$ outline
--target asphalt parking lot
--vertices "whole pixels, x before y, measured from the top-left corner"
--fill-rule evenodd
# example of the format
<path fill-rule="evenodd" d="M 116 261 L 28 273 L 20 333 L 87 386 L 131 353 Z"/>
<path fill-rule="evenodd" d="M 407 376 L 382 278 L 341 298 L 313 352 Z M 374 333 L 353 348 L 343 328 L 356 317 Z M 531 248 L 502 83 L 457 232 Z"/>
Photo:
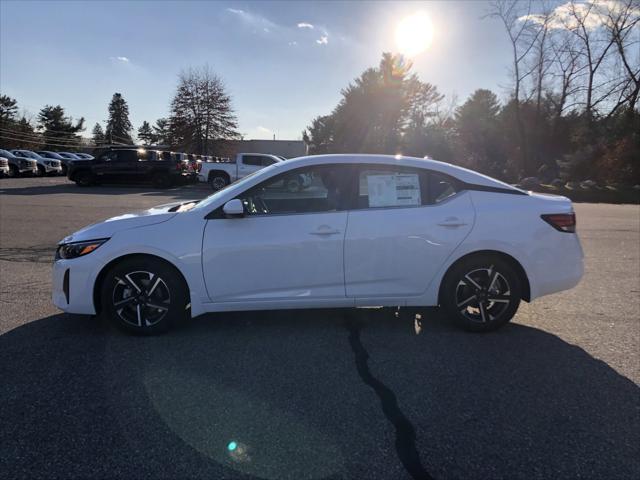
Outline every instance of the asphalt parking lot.
<path fill-rule="evenodd" d="M 118 214 L 176 200 L 198 198 L 210 193 L 206 187 L 191 186 L 162 191 L 136 187 L 77 187 L 62 178 L 0 179 L 0 478 L 259 478 L 263 479 L 544 478 L 640 478 L 640 207 L 629 205 L 576 204 L 579 232 L 586 255 L 586 276 L 576 289 L 522 305 L 513 323 L 495 334 L 475 335 L 455 330 L 434 310 L 399 313 L 389 310 L 330 310 L 235 313 L 202 316 L 162 337 L 129 337 L 91 317 L 62 315 L 50 302 L 50 269 L 56 242 L 79 227 Z"/>

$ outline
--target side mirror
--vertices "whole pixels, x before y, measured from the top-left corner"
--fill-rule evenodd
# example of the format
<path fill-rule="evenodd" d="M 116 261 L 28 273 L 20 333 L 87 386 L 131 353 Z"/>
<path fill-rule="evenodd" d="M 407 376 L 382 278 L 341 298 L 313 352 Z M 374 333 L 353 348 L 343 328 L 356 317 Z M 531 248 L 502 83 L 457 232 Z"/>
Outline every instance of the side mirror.
<path fill-rule="evenodd" d="M 224 214 L 228 217 L 240 217 L 244 216 L 244 207 L 242 201 L 239 199 L 232 199 L 224 204 L 223 209 Z"/>

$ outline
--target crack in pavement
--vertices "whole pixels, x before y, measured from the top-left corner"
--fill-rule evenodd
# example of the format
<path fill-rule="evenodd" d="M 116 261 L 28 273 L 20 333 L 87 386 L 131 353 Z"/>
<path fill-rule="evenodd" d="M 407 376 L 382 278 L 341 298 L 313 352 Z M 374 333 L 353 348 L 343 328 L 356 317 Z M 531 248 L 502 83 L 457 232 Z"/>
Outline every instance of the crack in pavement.
<path fill-rule="evenodd" d="M 372 375 L 368 365 L 369 354 L 362 343 L 360 336 L 361 326 L 354 321 L 347 321 L 346 326 L 349 333 L 348 340 L 354 354 L 357 371 L 364 383 L 373 389 L 379 398 L 384 415 L 395 428 L 395 448 L 399 459 L 406 470 L 413 479 L 426 480 L 433 480 L 432 476 L 426 471 L 421 462 L 416 446 L 416 437 L 415 428 L 399 408 L 395 393 L 382 382 Z"/>

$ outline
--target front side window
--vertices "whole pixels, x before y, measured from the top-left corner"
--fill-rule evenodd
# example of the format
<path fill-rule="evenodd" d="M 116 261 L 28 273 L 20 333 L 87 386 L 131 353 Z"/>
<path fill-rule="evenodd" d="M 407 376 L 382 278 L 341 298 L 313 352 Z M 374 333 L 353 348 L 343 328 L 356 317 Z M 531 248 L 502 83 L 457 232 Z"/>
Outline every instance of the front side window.
<path fill-rule="evenodd" d="M 109 162 L 114 161 L 117 157 L 117 152 L 111 151 L 107 152 L 106 152 L 100 157 L 101 161 L 105 162 Z M 70 157 L 65 157 L 68 158 Z"/>
<path fill-rule="evenodd" d="M 246 215 L 274 215 L 327 212 L 343 210 L 345 197 L 348 187 L 349 176 L 344 166 L 327 165 L 301 168 L 280 174 L 261 183 L 238 196 L 243 202 Z"/>

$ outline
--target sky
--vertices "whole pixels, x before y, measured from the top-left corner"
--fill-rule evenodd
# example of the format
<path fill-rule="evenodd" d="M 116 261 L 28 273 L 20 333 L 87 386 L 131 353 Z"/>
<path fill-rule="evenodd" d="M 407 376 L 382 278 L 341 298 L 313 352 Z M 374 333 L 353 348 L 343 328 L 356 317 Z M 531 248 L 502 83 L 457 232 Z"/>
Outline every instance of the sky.
<path fill-rule="evenodd" d="M 180 70 L 207 65 L 222 79 L 233 101 L 241 133 L 247 138 L 298 139 L 314 117 L 330 113 L 340 99 L 340 91 L 368 67 L 377 66 L 383 52 L 397 52 L 396 27 L 403 19 L 417 15 L 430 20 L 432 32 L 430 46 L 413 57 L 413 71 L 424 81 L 432 83 L 446 96 L 457 96 L 460 103 L 477 88 L 489 88 L 504 98 L 509 80 L 509 42 L 499 21 L 485 17 L 488 7 L 484 1 L 410 2 L 274 2 L 134 1 L 130 2 L 0 1 L 0 93 L 16 98 L 20 107 L 33 117 L 45 104 L 62 105 L 73 118 L 85 117 L 87 137 L 96 122 L 105 123 L 108 104 L 114 92 L 120 92 L 129 104 L 130 118 L 136 130 L 144 120 L 151 122 L 167 115 Z"/>

